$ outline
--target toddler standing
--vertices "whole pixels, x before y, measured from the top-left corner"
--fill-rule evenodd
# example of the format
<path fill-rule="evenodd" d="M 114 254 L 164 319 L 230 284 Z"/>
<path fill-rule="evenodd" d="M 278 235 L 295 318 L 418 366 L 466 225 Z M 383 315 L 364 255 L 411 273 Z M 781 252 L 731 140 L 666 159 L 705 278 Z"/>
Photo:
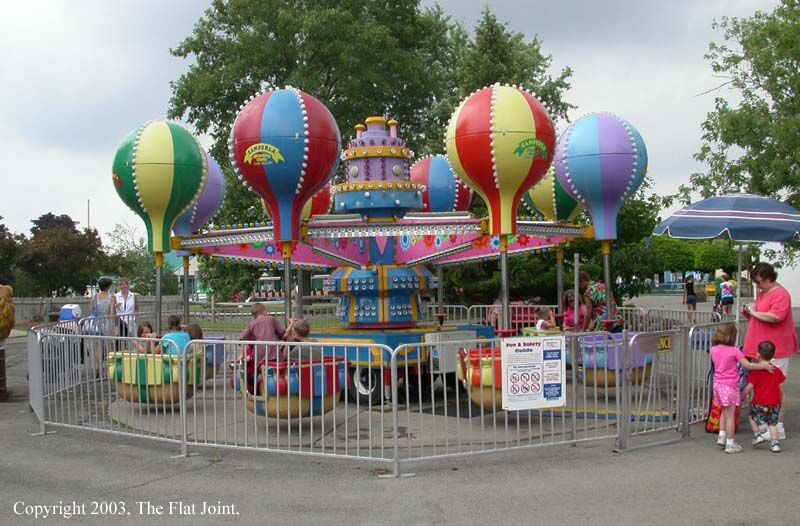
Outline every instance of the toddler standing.
<path fill-rule="evenodd" d="M 747 395 L 753 393 L 750 410 L 750 425 L 754 435 L 752 446 L 756 446 L 767 441 L 767 436 L 771 440 L 770 451 L 774 453 L 781 452 L 777 428 L 778 416 L 781 407 L 782 391 L 782 384 L 785 380 L 785 376 L 780 369 L 776 368 L 771 374 L 765 371 L 754 371 L 748 377 L 748 383 L 743 394 Z M 769 363 L 775 353 L 775 345 L 769 341 L 759 343 L 757 350 L 759 358 L 759 363 Z M 765 425 L 769 428 L 767 433 L 762 434 L 759 429 L 759 425 Z"/>
<path fill-rule="evenodd" d="M 720 431 L 717 444 L 724 448 L 725 453 L 738 453 L 742 451 L 741 446 L 735 442 L 735 414 L 736 408 L 741 406 L 741 396 L 738 384 L 738 364 L 748 370 L 767 370 L 771 371 L 775 368 L 767 362 L 763 363 L 750 363 L 735 345 L 737 333 L 737 327 L 732 323 L 725 323 L 718 327 L 712 339 L 711 357 L 714 367 L 714 379 L 713 390 L 714 402 L 723 409 L 720 421 Z"/>

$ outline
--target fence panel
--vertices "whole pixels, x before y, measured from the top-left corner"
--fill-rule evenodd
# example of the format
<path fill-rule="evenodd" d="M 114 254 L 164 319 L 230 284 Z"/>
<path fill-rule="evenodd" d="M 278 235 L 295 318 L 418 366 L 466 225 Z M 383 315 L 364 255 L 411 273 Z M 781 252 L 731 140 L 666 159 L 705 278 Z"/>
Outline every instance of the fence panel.
<path fill-rule="evenodd" d="M 358 340 L 318 342 L 245 342 L 206 335 L 206 339 L 190 341 L 183 353 L 162 340 L 79 334 L 75 323 L 38 328 L 29 339 L 31 366 L 41 374 L 31 374 L 31 402 L 43 422 L 180 443 L 183 454 L 189 445 L 241 448 L 297 454 L 336 456 L 393 464 L 397 475 L 401 464 L 434 458 L 616 438 L 621 450 L 627 448 L 628 438 L 676 428 L 680 424 L 705 418 L 708 405 L 708 346 L 716 324 L 651 333 L 586 333 L 565 335 L 565 406 L 538 410 L 508 411 L 502 408 L 500 341 L 463 336 L 430 338 L 424 343 L 401 345 L 395 349 Z"/>
<path fill-rule="evenodd" d="M 538 308 L 550 309 L 555 313 L 557 305 L 544 305 L 522 304 L 512 303 L 510 306 L 510 328 L 520 331 L 524 328 L 535 326 L 538 319 L 537 312 Z M 479 324 L 487 324 L 499 329 L 502 316 L 502 306 L 496 305 L 474 305 L 468 308 L 467 318 L 470 323 Z"/>
<path fill-rule="evenodd" d="M 275 343 L 203 340 L 191 342 L 190 346 L 211 346 L 220 360 L 210 363 L 203 382 L 189 383 L 187 394 L 187 440 L 189 444 L 249 448 L 299 454 L 343 456 L 385 462 L 391 455 L 390 399 L 388 359 L 392 350 L 382 345 L 350 343 Z M 236 359 L 250 353 L 254 356 L 249 363 L 257 364 L 267 355 L 268 360 L 259 367 L 252 367 Z"/>
<path fill-rule="evenodd" d="M 703 324 L 712 323 L 720 321 L 720 314 L 709 311 L 690 311 L 687 309 L 674 309 L 652 308 L 647 311 L 646 318 L 646 330 L 651 331 L 661 331 L 674 329 L 678 327 L 688 326 L 698 324 Z"/>
<path fill-rule="evenodd" d="M 439 343 L 425 343 L 402 345 L 395 350 L 397 356 L 409 352 L 439 356 L 444 352 L 454 354 L 447 360 L 457 364 L 454 371 L 436 371 L 432 368 L 411 370 L 400 364 L 392 374 L 405 379 L 400 385 L 398 398 L 410 400 L 395 410 L 399 462 L 420 461 L 428 458 L 476 454 L 484 452 L 571 443 L 616 437 L 619 412 L 616 395 L 620 377 L 613 368 L 621 364 L 621 346 L 615 336 L 604 332 L 566 336 L 567 363 L 566 407 L 537 410 L 503 411 L 500 375 L 500 339 L 449 341 L 445 347 Z M 430 392 L 426 398 L 411 399 L 408 394 L 412 389 L 418 392 Z"/>
<path fill-rule="evenodd" d="M 673 429 L 677 430 L 680 419 L 678 404 L 681 394 L 681 359 L 683 358 L 684 334 L 683 330 L 673 330 L 635 334 L 629 339 L 627 356 L 630 360 L 630 374 L 626 374 L 631 401 L 630 435 L 637 435 Z"/>
<path fill-rule="evenodd" d="M 469 314 L 469 309 L 466 305 L 443 304 L 441 310 L 436 302 L 426 303 L 424 310 L 425 314 L 424 321 L 437 322 L 437 316 L 441 311 L 445 316 L 444 323 L 456 325 L 463 324 L 468 324 L 471 322 Z"/>

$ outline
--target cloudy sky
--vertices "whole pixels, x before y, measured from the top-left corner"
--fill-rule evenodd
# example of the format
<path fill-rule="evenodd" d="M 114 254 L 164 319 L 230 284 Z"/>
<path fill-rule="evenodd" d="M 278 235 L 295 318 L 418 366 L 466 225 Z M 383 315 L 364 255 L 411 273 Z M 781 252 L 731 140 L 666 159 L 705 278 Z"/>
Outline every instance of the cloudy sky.
<path fill-rule="evenodd" d="M 165 116 L 170 96 L 169 82 L 185 71 L 187 64 L 167 52 L 188 34 L 210 2 L 202 0 L 30 1 L 1 3 L 0 12 L 0 78 L 0 157 L 4 159 L 0 214 L 11 231 L 28 233 L 31 220 L 46 212 L 68 214 L 85 226 L 87 218 L 87 200 L 91 200 L 91 225 L 105 234 L 122 221 L 141 228 L 140 221 L 117 199 L 109 176 L 112 158 L 120 139 L 144 121 Z M 695 171 L 703 170 L 691 157 L 700 146 L 700 124 L 713 105 L 714 94 L 698 95 L 718 85 L 703 57 L 711 41 L 721 41 L 721 34 L 710 26 L 722 16 L 748 17 L 757 9 L 771 10 L 774 0 L 674 0 L 670 2 L 615 0 L 596 2 L 589 0 L 440 0 L 445 11 L 471 29 L 486 4 L 513 30 L 541 38 L 544 52 L 553 56 L 555 71 L 569 65 L 575 71 L 567 99 L 577 106 L 570 118 L 597 111 L 610 111 L 627 119 L 638 128 L 648 145 L 650 174 L 659 193 L 671 193 Z"/>

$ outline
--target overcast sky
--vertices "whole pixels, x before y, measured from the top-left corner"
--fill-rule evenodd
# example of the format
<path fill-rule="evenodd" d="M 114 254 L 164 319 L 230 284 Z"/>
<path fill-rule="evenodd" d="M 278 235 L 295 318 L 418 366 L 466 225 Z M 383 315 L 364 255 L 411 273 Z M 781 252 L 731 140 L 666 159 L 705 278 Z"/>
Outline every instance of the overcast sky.
<path fill-rule="evenodd" d="M 201 0 L 75 1 L 30 1 L 1 3 L 0 12 L 0 79 L 0 157 L 4 160 L 0 214 L 11 231 L 28 233 L 31 220 L 47 212 L 68 214 L 85 225 L 87 218 L 87 199 L 91 201 L 91 225 L 105 235 L 121 221 L 142 228 L 141 222 L 117 197 L 109 178 L 112 159 L 121 138 L 145 120 L 165 117 L 170 95 L 169 83 L 186 70 L 187 62 L 171 57 L 168 51 L 186 36 L 210 2 Z M 774 0 L 675 0 L 668 2 L 626 0 L 585 1 L 445 0 L 439 2 L 446 12 L 471 30 L 486 4 L 513 30 L 541 38 L 544 52 L 553 56 L 555 72 L 569 65 L 574 71 L 567 100 L 577 106 L 570 118 L 597 111 L 609 111 L 627 119 L 641 132 L 649 150 L 649 172 L 659 193 L 671 193 L 695 171 L 703 169 L 691 158 L 700 146 L 700 124 L 713 105 L 714 94 L 697 95 L 719 85 L 703 56 L 712 40 L 721 41 L 721 34 L 710 26 L 723 15 L 749 17 L 757 8 L 771 10 Z"/>

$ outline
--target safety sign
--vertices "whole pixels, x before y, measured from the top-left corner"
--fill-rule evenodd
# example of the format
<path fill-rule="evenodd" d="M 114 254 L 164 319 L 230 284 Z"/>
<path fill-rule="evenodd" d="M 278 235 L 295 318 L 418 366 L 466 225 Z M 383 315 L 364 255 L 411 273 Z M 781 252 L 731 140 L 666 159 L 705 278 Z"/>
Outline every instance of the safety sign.
<path fill-rule="evenodd" d="M 565 395 L 565 344 L 563 336 L 543 336 L 539 337 L 504 338 L 501 345 L 502 373 L 502 402 L 504 410 L 525 410 L 564 406 L 566 402 Z"/>

